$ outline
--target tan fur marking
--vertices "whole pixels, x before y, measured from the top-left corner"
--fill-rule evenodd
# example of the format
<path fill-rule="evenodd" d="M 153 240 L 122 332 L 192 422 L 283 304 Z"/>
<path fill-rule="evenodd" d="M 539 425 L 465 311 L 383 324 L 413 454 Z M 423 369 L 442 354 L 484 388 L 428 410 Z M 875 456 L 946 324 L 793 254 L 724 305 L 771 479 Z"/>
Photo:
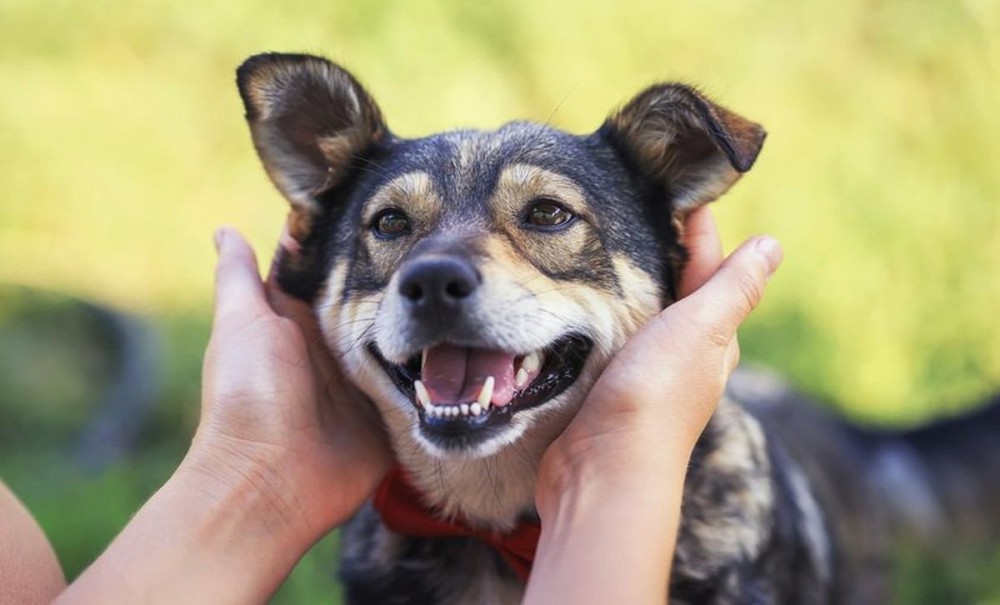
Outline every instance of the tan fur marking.
<path fill-rule="evenodd" d="M 410 172 L 395 178 L 379 189 L 368 201 L 363 211 L 362 221 L 366 234 L 363 241 L 376 272 L 387 283 L 414 241 L 428 232 L 438 221 L 442 210 L 443 204 L 430 175 L 424 172 Z M 412 233 L 397 240 L 387 240 L 379 239 L 366 228 L 378 213 L 389 208 L 395 208 L 402 211 L 410 218 Z"/>
<path fill-rule="evenodd" d="M 362 221 L 368 224 L 378 212 L 386 208 L 394 207 L 404 211 L 413 219 L 421 221 L 424 225 L 435 222 L 441 211 L 443 203 L 429 174 L 421 171 L 404 173 L 390 181 L 377 190 L 367 203 L 363 213 Z"/>
<path fill-rule="evenodd" d="M 764 435 L 760 423 L 738 405 L 723 397 L 706 430 L 715 446 L 705 456 L 700 468 L 711 469 L 711 473 L 690 475 L 685 485 L 682 516 L 683 522 L 677 543 L 675 572 L 698 578 L 711 577 L 722 564 L 758 553 L 766 538 L 771 535 L 771 513 L 774 499 L 769 458 Z M 726 491 L 720 499 L 716 482 L 726 479 Z"/>
<path fill-rule="evenodd" d="M 377 403 L 399 459 L 404 461 L 415 485 L 441 512 L 500 529 L 509 528 L 533 503 L 535 470 L 540 456 L 574 413 L 596 377 L 614 353 L 648 316 L 658 311 L 659 298 L 650 278 L 624 258 L 610 259 L 594 233 L 581 191 L 564 177 L 528 166 L 516 166 L 505 171 L 490 206 L 497 228 L 477 240 L 479 270 L 484 278 L 469 319 L 482 326 L 482 337 L 494 347 L 522 354 L 542 348 L 571 330 L 587 333 L 596 345 L 579 380 L 551 404 L 516 415 L 504 436 L 462 456 L 442 452 L 420 435 L 415 405 L 405 399 L 358 342 L 374 337 L 386 358 L 401 362 L 415 353 L 406 335 L 410 319 L 392 279 L 384 290 L 340 304 L 342 277 L 338 266 L 323 299 L 332 307 L 323 315 L 325 332 L 355 383 Z M 404 211 L 413 219 L 414 241 L 437 224 L 442 207 L 429 175 L 412 172 L 395 180 L 374 195 L 362 214 L 367 225 L 379 211 L 392 206 Z M 517 226 L 525 205 L 537 197 L 553 197 L 584 218 L 562 233 L 529 233 Z M 554 279 L 537 268 L 546 262 L 551 270 L 576 268 L 588 258 L 600 259 L 628 290 L 625 294 L 587 282 Z M 393 275 L 409 246 L 371 237 L 364 239 L 372 261 L 387 276 Z M 503 447 L 516 441 L 517 447 Z"/>
<path fill-rule="evenodd" d="M 593 222 L 593 216 L 589 213 L 584 192 L 569 178 L 545 169 L 527 164 L 515 164 L 504 169 L 498 180 L 494 196 L 489 203 L 498 217 L 507 217 L 518 216 L 526 203 L 533 199 L 542 197 L 554 199 L 561 202 L 574 213 Z"/>
<path fill-rule="evenodd" d="M 571 179 L 532 165 L 518 164 L 507 168 L 501 173 L 493 196 L 489 202 L 495 224 L 505 230 L 520 252 L 517 256 L 526 256 L 534 263 L 551 273 L 565 272 L 577 267 L 580 262 L 587 262 L 588 256 L 603 254 L 594 230 L 594 218 L 589 212 L 583 191 Z M 550 199 L 558 202 L 582 219 L 562 231 L 539 233 L 517 227 L 528 204 L 539 198 Z"/>
<path fill-rule="evenodd" d="M 617 275 L 621 285 L 622 296 L 621 302 L 627 315 L 627 321 L 623 323 L 624 329 L 632 334 L 653 316 L 662 310 L 662 295 L 661 288 L 649 274 L 635 266 L 629 258 L 623 255 L 615 255 L 612 260 Z"/>
<path fill-rule="evenodd" d="M 287 223 L 289 235 L 298 242 L 303 242 L 311 231 L 313 219 L 313 214 L 299 205 L 293 204 Z"/>

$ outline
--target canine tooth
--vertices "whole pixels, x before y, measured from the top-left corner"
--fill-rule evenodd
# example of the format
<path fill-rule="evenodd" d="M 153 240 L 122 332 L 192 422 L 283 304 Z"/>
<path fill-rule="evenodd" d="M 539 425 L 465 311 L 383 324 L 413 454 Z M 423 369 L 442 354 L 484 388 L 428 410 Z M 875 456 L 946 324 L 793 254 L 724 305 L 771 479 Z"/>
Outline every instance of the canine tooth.
<path fill-rule="evenodd" d="M 515 388 L 522 388 L 527 385 L 528 380 L 529 376 L 528 372 L 522 367 L 518 369 L 515 378 Z"/>
<path fill-rule="evenodd" d="M 426 361 L 428 353 L 428 348 L 427 350 L 426 348 L 422 350 L 421 355 L 421 364 L 420 366 L 422 372 L 425 365 L 426 365 Z"/>
<path fill-rule="evenodd" d="M 464 415 L 468 415 L 470 410 L 470 405 L 464 403 L 460 405 L 461 414 Z"/>
<path fill-rule="evenodd" d="M 427 408 L 432 407 L 432 403 L 428 392 L 421 380 L 414 380 L 414 387 L 418 404 L 422 407 Z"/>
<path fill-rule="evenodd" d="M 542 362 L 542 354 L 536 351 L 525 356 L 521 364 L 521 368 L 525 370 L 528 373 L 532 373 L 537 371 L 541 368 Z"/>
<path fill-rule="evenodd" d="M 493 393 L 495 382 L 494 376 L 488 376 L 485 381 L 477 399 L 477 403 L 485 409 L 488 409 Z"/>
<path fill-rule="evenodd" d="M 477 402 L 475 402 L 470 405 L 470 410 L 473 415 L 478 416 L 482 413 L 483 409 L 481 405 Z"/>

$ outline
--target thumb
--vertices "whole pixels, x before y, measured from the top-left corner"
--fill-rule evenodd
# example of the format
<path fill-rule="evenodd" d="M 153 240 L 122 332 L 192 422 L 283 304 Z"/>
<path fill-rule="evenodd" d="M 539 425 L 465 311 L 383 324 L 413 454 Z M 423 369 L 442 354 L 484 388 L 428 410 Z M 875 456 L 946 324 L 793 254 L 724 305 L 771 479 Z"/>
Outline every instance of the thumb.
<path fill-rule="evenodd" d="M 216 232 L 215 239 L 218 256 L 215 284 L 215 320 L 228 316 L 263 313 L 269 309 L 265 299 L 264 286 L 258 271 L 256 258 L 251 247 L 239 233 L 229 228 L 221 228 Z"/>
<path fill-rule="evenodd" d="M 684 312 L 695 325 L 699 326 L 714 343 L 724 347 L 728 346 L 738 328 L 761 300 L 769 278 L 782 262 L 783 252 L 778 241 L 769 236 L 759 236 L 746 241 L 729 256 L 703 286 L 674 305 L 676 312 Z"/>

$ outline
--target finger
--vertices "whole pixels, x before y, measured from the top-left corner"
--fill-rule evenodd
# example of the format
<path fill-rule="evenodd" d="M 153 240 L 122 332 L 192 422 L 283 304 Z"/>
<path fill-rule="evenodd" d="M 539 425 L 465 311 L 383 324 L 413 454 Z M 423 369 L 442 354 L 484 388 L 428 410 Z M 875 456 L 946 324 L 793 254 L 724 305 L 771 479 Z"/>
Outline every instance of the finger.
<path fill-rule="evenodd" d="M 768 236 L 762 236 L 747 241 L 731 254 L 714 274 L 695 292 L 675 305 L 677 311 L 690 313 L 690 320 L 717 344 L 727 348 L 737 329 L 761 300 L 769 278 L 781 263 L 783 255 L 780 245 L 776 240 Z"/>
<path fill-rule="evenodd" d="M 707 206 L 703 206 L 690 214 L 685 222 L 685 230 L 682 240 L 689 253 L 689 259 L 681 278 L 679 293 L 681 297 L 691 294 L 707 281 L 719 267 L 723 260 L 723 248 L 716 224 L 710 210 Z"/>
<path fill-rule="evenodd" d="M 735 335 L 726 348 L 724 362 L 724 375 L 726 382 L 738 365 L 740 358 L 740 349 L 738 339 L 738 335 Z"/>
<path fill-rule="evenodd" d="M 277 315 L 293 320 L 304 332 L 319 331 L 314 312 L 310 305 L 303 301 L 295 298 L 282 291 L 278 285 L 272 281 L 266 284 L 266 294 L 268 302 Z"/>
<path fill-rule="evenodd" d="M 254 252 L 244 238 L 232 228 L 220 228 L 216 233 L 216 245 L 218 252 L 218 260 L 216 270 L 215 303 L 215 318 L 241 313 L 257 314 L 268 309 L 263 286 L 258 270 Z"/>
<path fill-rule="evenodd" d="M 339 380 L 339 376 L 335 373 L 336 365 L 333 361 L 331 352 L 325 343 L 325 338 L 314 311 L 310 305 L 283 292 L 274 282 L 266 284 L 267 301 L 275 313 L 295 323 L 305 342 L 310 357 L 313 361 L 316 369 L 323 377 L 327 381 Z"/>
<path fill-rule="evenodd" d="M 286 221 L 279 236 L 278 245 L 273 256 L 267 279 L 267 283 L 274 283 L 278 270 L 284 258 L 288 255 L 297 256 L 301 251 L 301 244 L 291 236 L 288 225 L 288 221 Z M 288 219 L 291 220 L 291 214 Z"/>

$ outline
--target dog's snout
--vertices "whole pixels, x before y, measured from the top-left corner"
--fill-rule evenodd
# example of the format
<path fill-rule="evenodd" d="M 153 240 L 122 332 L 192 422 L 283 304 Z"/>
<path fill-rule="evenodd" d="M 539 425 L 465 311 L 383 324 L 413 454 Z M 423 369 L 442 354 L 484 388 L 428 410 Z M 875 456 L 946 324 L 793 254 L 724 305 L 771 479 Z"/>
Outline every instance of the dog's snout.
<path fill-rule="evenodd" d="M 413 261 L 404 267 L 399 284 L 399 292 L 414 311 L 437 312 L 455 310 L 473 294 L 479 285 L 481 280 L 479 273 L 470 261 L 462 258 L 449 256 L 436 256 Z"/>

